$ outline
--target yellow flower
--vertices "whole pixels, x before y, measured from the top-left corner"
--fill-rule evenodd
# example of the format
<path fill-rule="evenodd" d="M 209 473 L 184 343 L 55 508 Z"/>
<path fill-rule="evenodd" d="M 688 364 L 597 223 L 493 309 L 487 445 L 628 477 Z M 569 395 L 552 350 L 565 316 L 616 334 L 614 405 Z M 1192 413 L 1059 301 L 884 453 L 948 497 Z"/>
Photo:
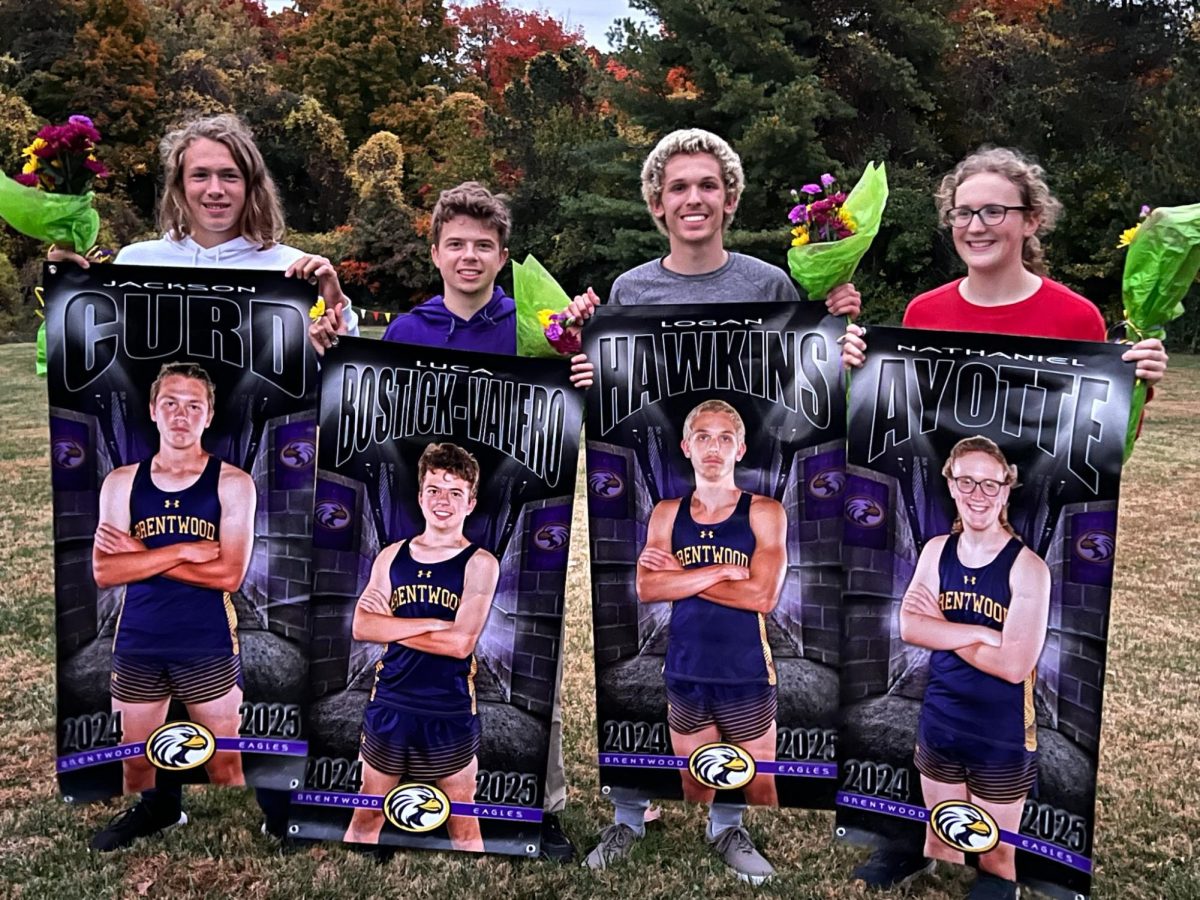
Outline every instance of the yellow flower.
<path fill-rule="evenodd" d="M 1129 246 L 1136 236 L 1140 229 L 1140 222 L 1139 224 L 1125 230 L 1121 234 L 1116 248 L 1123 248 Z"/>
<path fill-rule="evenodd" d="M 40 138 L 35 138 L 31 144 L 22 150 L 22 154 L 28 156 L 32 157 L 36 155 L 36 151 L 46 146 L 46 142 Z"/>
<path fill-rule="evenodd" d="M 791 244 L 793 247 L 797 247 L 805 245 L 809 242 L 810 238 L 807 232 L 796 229 L 798 231 L 802 231 L 792 240 Z"/>
<path fill-rule="evenodd" d="M 309 316 L 311 320 L 316 320 L 322 317 L 326 309 L 324 298 L 319 297 L 316 303 L 309 309 Z"/>
<path fill-rule="evenodd" d="M 857 231 L 857 224 L 849 212 L 843 207 L 839 212 L 839 217 L 849 230 L 856 233 Z"/>
<path fill-rule="evenodd" d="M 554 314 L 552 310 L 548 309 L 540 309 L 537 314 L 540 327 L 544 330 L 551 324 L 551 316 Z"/>
<path fill-rule="evenodd" d="M 31 157 L 24 165 L 22 169 L 22 174 L 28 174 L 37 173 L 39 166 L 37 157 Z"/>

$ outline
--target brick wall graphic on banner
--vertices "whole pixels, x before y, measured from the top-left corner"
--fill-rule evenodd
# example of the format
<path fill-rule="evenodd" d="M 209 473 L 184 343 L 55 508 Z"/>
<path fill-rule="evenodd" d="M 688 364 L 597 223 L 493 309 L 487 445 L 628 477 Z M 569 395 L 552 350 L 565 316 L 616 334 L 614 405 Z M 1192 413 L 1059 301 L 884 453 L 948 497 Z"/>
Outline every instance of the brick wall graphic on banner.
<path fill-rule="evenodd" d="M 301 788 L 293 793 L 292 830 L 301 838 L 520 855 L 538 854 L 551 716 L 562 637 L 564 590 L 583 401 L 569 383 L 567 363 L 345 339 L 323 359 L 314 540 L 313 629 L 308 767 Z"/>
<path fill-rule="evenodd" d="M 58 708 L 57 770 L 61 791 L 72 800 L 92 800 L 153 787 L 159 777 L 287 789 L 302 775 L 305 753 L 300 704 L 306 685 L 311 514 L 315 468 L 315 361 L 309 347 L 306 287 L 275 273 L 117 266 L 48 265 L 45 276 L 54 529 Z"/>
<path fill-rule="evenodd" d="M 982 871 L 1072 899 L 1090 892 L 1097 760 L 1120 473 L 1134 371 L 1117 345 L 872 327 L 867 364 L 851 377 L 846 504 L 837 835 L 978 866 Z"/>
<path fill-rule="evenodd" d="M 767 805 L 831 807 L 834 793 L 840 539 L 844 489 L 844 399 L 836 339 L 845 327 L 816 304 L 697 304 L 673 306 L 603 308 L 584 331 L 586 350 L 596 367 L 596 384 L 588 394 L 587 467 L 600 778 L 605 793 L 701 800 L 711 797 Z"/>

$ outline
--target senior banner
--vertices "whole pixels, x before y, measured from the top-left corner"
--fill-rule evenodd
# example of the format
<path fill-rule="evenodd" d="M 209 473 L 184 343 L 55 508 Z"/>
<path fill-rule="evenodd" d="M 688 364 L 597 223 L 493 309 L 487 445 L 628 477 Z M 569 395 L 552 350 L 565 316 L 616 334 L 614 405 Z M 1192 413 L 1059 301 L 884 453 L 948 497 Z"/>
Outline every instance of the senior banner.
<path fill-rule="evenodd" d="M 769 805 L 832 807 L 835 784 L 838 622 L 845 413 L 837 338 L 845 328 L 818 304 L 692 304 L 671 306 L 602 308 L 584 332 L 587 353 L 596 366 L 596 383 L 588 397 L 587 469 L 601 789 L 630 796 L 722 800 Z"/>
<path fill-rule="evenodd" d="M 872 327 L 866 366 L 852 375 L 843 557 L 847 582 L 844 594 L 837 834 L 850 840 L 891 841 L 946 861 L 972 861 L 984 874 L 1025 881 L 1058 896 L 1088 895 L 1091 881 L 1096 774 L 1123 439 L 1133 384 L 1133 365 L 1120 361 L 1122 347 L 1107 344 Z"/>
<path fill-rule="evenodd" d="M 48 264 L 45 273 L 57 640 L 57 770 L 61 791 L 70 800 L 92 800 L 153 787 L 159 778 L 288 789 L 302 774 L 305 752 L 299 706 L 306 686 L 310 535 L 315 449 L 315 361 L 309 349 L 306 287 L 275 273 L 107 265 L 88 268 Z"/>
<path fill-rule="evenodd" d="M 344 338 L 323 360 L 314 540 L 313 641 L 309 717 L 310 750 L 303 787 L 293 793 L 292 832 L 302 838 L 524 855 L 538 854 L 552 709 L 561 647 L 564 592 L 582 408 L 565 363 Z"/>

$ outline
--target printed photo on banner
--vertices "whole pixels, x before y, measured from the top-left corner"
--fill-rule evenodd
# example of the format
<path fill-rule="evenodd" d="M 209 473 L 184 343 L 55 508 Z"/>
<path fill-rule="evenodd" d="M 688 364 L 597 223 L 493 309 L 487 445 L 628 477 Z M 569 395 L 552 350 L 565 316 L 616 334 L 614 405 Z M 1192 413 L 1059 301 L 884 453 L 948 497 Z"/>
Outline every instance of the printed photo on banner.
<path fill-rule="evenodd" d="M 524 855 L 538 854 L 552 709 L 558 675 L 566 569 L 583 402 L 569 382 L 569 367 L 558 360 L 536 360 L 343 338 L 323 359 L 314 541 L 313 643 L 308 721 L 311 750 L 303 783 L 293 794 L 292 823 L 300 838 Z"/>
<path fill-rule="evenodd" d="M 587 472 L 595 640 L 600 780 L 607 793 L 615 788 L 645 797 L 738 801 L 773 806 L 831 807 L 835 786 L 839 569 L 845 421 L 837 338 L 845 325 L 816 304 L 779 303 L 601 308 L 584 332 L 585 350 L 597 369 L 588 399 Z"/>
<path fill-rule="evenodd" d="M 1091 881 L 1097 759 L 1123 445 L 1132 392 L 1134 365 L 1121 361 L 1122 347 L 1103 343 L 871 327 L 866 364 L 851 378 L 843 559 L 845 568 L 837 834 L 849 840 L 906 847 L 938 860 L 973 864 L 1005 880 L 1017 879 L 1056 896 L 1088 895 Z"/>
<path fill-rule="evenodd" d="M 48 263 L 45 275 L 55 560 L 58 713 L 57 770 L 61 792 L 71 800 L 89 800 L 152 789 L 160 778 L 287 789 L 301 778 L 306 752 L 299 704 L 307 683 L 310 529 L 315 467 L 315 363 L 307 337 L 309 299 L 297 299 L 297 283 L 276 273 L 105 265 L 86 270 Z"/>

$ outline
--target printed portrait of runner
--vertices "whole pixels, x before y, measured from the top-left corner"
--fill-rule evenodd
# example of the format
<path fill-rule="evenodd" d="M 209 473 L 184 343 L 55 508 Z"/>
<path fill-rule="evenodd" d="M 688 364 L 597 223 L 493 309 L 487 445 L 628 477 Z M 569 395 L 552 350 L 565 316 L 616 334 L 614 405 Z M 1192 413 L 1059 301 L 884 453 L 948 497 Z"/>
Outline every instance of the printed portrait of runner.
<path fill-rule="evenodd" d="M 1037 739 L 1034 700 L 1035 669 L 1046 637 L 1051 581 L 1048 565 L 1016 537 L 1007 520 L 1007 503 L 1018 476 L 997 443 L 977 435 L 957 442 L 943 468 L 958 513 L 951 534 L 932 538 L 923 549 L 899 611 L 901 636 L 907 642 L 930 650 L 929 679 L 919 719 L 914 762 L 920 773 L 925 805 L 931 809 L 943 801 L 966 800 L 991 814 L 1000 829 L 1018 833 L 1024 802 L 1037 777 Z M 1015 847 L 1004 842 L 979 857 L 980 868 L 1005 880 L 1015 880 Z M 924 853 L 931 858 L 964 863 L 963 853 L 943 842 L 928 828 Z"/>
<path fill-rule="evenodd" d="M 659 501 L 652 512 L 645 546 L 637 562 L 636 590 L 641 603 L 671 602 L 668 646 L 663 670 L 668 702 L 668 723 L 675 755 L 686 757 L 705 744 L 722 741 L 740 746 L 758 762 L 775 759 L 777 698 L 776 677 L 764 619 L 777 605 L 786 568 L 786 518 L 782 504 L 771 498 L 738 489 L 734 469 L 746 452 L 744 423 L 738 412 L 726 401 L 708 400 L 695 407 L 685 419 L 681 446 L 695 473 L 695 488 L 684 497 Z M 779 805 L 773 775 L 759 774 L 743 788 L 748 804 Z M 711 802 L 716 791 L 682 770 L 684 799 L 694 802 Z"/>
<path fill-rule="evenodd" d="M 498 561 L 491 553 L 468 540 L 462 532 L 466 518 L 475 508 L 480 477 L 478 462 L 469 452 L 451 442 L 427 445 L 418 463 L 419 503 L 426 529 L 416 536 L 389 545 L 378 555 L 353 617 L 353 638 L 387 645 L 376 667 L 374 687 L 364 712 L 360 753 L 363 794 L 384 795 L 403 781 L 435 784 L 453 803 L 470 803 L 474 799 L 481 733 L 475 698 L 475 646 L 488 617 L 499 575 Z M 344 840 L 356 843 L 378 843 L 385 816 L 380 810 L 356 808 Z M 446 824 L 454 848 L 482 852 L 484 847 L 477 818 L 451 815 Z"/>
<path fill-rule="evenodd" d="M 101 485 L 99 520 L 92 556 L 94 578 L 99 588 L 125 587 L 112 653 L 111 691 L 113 710 L 121 715 L 124 743 L 145 741 L 165 720 L 172 697 L 185 704 L 188 717 L 218 737 L 237 737 L 243 686 L 236 617 L 229 595 L 242 585 L 252 552 L 256 491 L 251 476 L 203 450 L 201 440 L 214 415 L 215 387 L 204 369 L 193 363 L 165 363 L 150 388 L 150 414 L 159 434 L 159 449 L 149 460 L 113 469 Z M 244 785 L 240 752 L 218 750 L 205 764 L 209 780 L 226 785 Z M 155 769 L 147 757 L 128 757 L 124 762 L 124 788 L 127 793 L 154 788 Z"/>

